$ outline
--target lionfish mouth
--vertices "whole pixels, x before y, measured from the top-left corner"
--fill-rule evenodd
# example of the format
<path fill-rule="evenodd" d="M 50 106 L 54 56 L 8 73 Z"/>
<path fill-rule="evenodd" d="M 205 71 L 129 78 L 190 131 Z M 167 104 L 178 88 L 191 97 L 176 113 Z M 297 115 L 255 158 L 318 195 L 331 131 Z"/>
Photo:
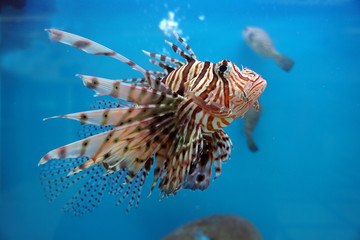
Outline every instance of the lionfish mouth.
<path fill-rule="evenodd" d="M 262 93 L 265 89 L 267 84 L 266 80 L 263 79 L 260 75 L 249 69 L 245 67 L 246 68 L 243 68 L 240 75 L 241 75 L 241 78 L 252 82 L 249 87 L 248 90 L 245 89 L 249 98 L 249 99 L 253 99 L 257 100 L 257 99 Z"/>
<path fill-rule="evenodd" d="M 260 76 L 258 80 L 256 81 L 255 82 L 253 88 L 256 89 L 257 89 L 257 90 L 260 94 L 259 93 L 259 97 L 260 95 L 265 89 L 267 85 L 266 79 L 265 81 L 261 76 Z"/>
<path fill-rule="evenodd" d="M 253 103 L 258 100 L 259 96 L 263 93 L 267 85 L 266 79 L 265 81 L 261 76 L 253 83 L 253 84 L 248 93 L 249 97 L 249 100 Z"/>

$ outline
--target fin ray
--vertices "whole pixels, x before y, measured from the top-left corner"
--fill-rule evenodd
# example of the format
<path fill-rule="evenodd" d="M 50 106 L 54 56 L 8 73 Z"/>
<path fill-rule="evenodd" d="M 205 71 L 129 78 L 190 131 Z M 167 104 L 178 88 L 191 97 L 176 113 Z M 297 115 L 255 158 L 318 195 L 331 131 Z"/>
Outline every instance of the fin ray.
<path fill-rule="evenodd" d="M 173 94 L 170 94 L 152 89 L 138 86 L 131 84 L 103 78 L 84 75 L 77 75 L 82 79 L 85 86 L 95 91 L 97 96 L 105 95 L 120 99 L 137 104 L 151 104 L 170 103 L 175 101 L 177 97 Z"/>
<path fill-rule="evenodd" d="M 55 29 L 45 29 L 49 34 L 50 39 L 56 41 L 63 43 L 82 50 L 89 54 L 98 55 L 103 55 L 112 57 L 132 67 L 136 70 L 142 73 L 149 82 L 151 87 L 158 90 L 165 91 L 170 91 L 166 85 L 161 83 L 157 83 L 156 78 L 148 74 L 146 70 L 132 61 L 120 54 L 100 44 L 86 38 L 70 33 L 62 31 Z"/>

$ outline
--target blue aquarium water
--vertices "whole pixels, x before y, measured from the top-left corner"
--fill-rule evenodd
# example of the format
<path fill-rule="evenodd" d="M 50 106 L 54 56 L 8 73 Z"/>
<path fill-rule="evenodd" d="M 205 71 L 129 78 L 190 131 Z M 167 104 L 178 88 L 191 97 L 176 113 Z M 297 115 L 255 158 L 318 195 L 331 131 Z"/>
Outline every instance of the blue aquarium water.
<path fill-rule="evenodd" d="M 360 147 L 359 143 L 360 127 L 360 2 L 356 0 L 313 0 L 191 1 L 177 1 L 58 0 L 1 1 L 0 24 L 1 151 L 0 172 L 0 239 L 160 239 L 185 223 L 214 214 L 233 214 L 246 218 L 257 227 L 264 239 L 274 240 L 333 239 L 360 239 Z M 234 144 L 231 158 L 223 167 L 221 176 L 211 183 L 206 191 L 181 190 L 177 195 L 162 200 L 158 188 L 147 199 L 152 179 L 145 182 L 139 207 L 125 214 L 127 202 L 116 207 L 117 196 L 105 196 L 101 204 L 91 213 L 80 216 L 62 212 L 61 208 L 82 185 L 74 185 L 58 199 L 49 203 L 40 184 L 38 162 L 48 151 L 77 140 L 80 123 L 64 119 L 41 120 L 47 117 L 87 110 L 94 101 L 93 91 L 85 88 L 76 73 L 115 79 L 142 76 L 127 65 L 108 57 L 90 55 L 71 47 L 49 40 L 44 28 L 55 28 L 84 36 L 112 48 L 147 69 L 153 68 L 141 49 L 176 56 L 163 40 L 177 41 L 160 22 L 167 19 L 170 25 L 185 38 L 201 61 L 217 62 L 225 58 L 255 71 L 267 80 L 267 88 L 261 96 L 262 114 L 253 135 L 259 150 L 253 154 L 248 148 L 242 120 L 238 119 L 225 129 Z M 248 47 L 242 37 L 242 30 L 247 26 L 256 26 L 265 30 L 271 37 L 277 50 L 294 60 L 295 65 L 288 73 L 280 69 L 273 60 L 260 57 Z"/>

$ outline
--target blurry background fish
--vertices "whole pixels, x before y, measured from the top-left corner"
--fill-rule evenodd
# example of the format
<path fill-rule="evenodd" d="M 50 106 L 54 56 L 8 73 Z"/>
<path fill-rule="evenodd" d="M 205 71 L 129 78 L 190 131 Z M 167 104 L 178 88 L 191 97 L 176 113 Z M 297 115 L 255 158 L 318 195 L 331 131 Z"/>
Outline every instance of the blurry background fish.
<path fill-rule="evenodd" d="M 272 58 L 277 64 L 280 67 L 285 71 L 290 71 L 295 62 L 288 57 L 277 52 L 273 45 L 273 43 L 269 36 L 263 29 L 255 27 L 251 27 L 247 26 L 243 31 L 243 37 L 248 46 L 254 51 L 258 54 L 266 58 Z"/>
<path fill-rule="evenodd" d="M 258 148 L 253 138 L 252 134 L 260 118 L 261 113 L 262 109 L 262 107 L 260 104 L 260 108 L 258 111 L 253 108 L 250 108 L 245 114 L 243 118 L 244 129 L 247 139 L 247 143 L 249 148 L 252 152 L 256 152 L 258 149 Z"/>
<path fill-rule="evenodd" d="M 287 72 L 290 71 L 295 62 L 288 57 L 284 55 L 279 53 L 274 47 L 273 43 L 269 36 L 263 29 L 256 27 L 252 27 L 246 26 L 242 33 L 243 38 L 247 45 L 255 52 L 263 57 L 268 58 L 272 58 L 280 68 Z M 253 138 L 252 134 L 258 122 L 261 115 L 261 106 L 259 111 L 257 111 L 252 108 L 250 108 L 243 118 L 244 130 L 246 135 L 248 147 L 253 152 L 257 152 L 258 148 Z M 265 72 L 262 74 L 266 74 Z"/>

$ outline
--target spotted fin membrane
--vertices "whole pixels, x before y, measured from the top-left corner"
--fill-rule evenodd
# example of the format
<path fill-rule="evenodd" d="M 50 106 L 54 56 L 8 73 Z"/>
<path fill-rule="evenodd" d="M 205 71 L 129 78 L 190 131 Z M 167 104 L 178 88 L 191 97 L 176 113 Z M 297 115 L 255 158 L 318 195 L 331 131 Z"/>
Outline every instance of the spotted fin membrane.
<path fill-rule="evenodd" d="M 46 165 L 42 165 L 41 168 L 40 180 L 45 190 L 46 196 L 50 202 L 56 199 L 57 197 L 71 186 L 80 182 L 86 182 L 80 189 L 65 205 L 63 209 L 66 212 L 71 212 L 75 215 L 82 215 L 90 212 L 100 204 L 102 197 L 106 194 L 116 195 L 119 199 L 117 205 L 124 201 L 129 196 L 129 202 L 126 210 L 127 214 L 133 206 L 138 207 L 140 201 L 141 191 L 146 178 L 149 173 L 150 167 L 152 165 L 146 165 L 134 179 L 124 185 L 127 174 L 126 170 L 122 170 L 109 174 L 105 174 L 106 170 L 100 165 L 96 165 L 86 170 L 70 175 L 67 174 L 77 166 L 89 161 L 87 157 L 80 157 L 75 159 L 70 158 L 51 160 Z"/>
<path fill-rule="evenodd" d="M 46 195 L 50 202 L 54 200 L 72 185 L 82 181 L 86 181 L 82 188 L 73 196 L 71 200 L 67 202 L 63 209 L 66 212 L 72 212 L 74 215 L 79 216 L 90 212 L 99 205 L 103 197 L 107 193 L 118 197 L 118 201 L 116 202 L 116 206 L 125 201 L 128 196 L 129 200 L 126 212 L 127 214 L 133 206 L 138 207 L 140 200 L 142 188 L 146 178 L 149 173 L 150 166 L 146 169 L 142 169 L 138 175 L 125 185 L 126 182 L 127 170 L 123 169 L 119 171 L 105 175 L 106 171 L 101 165 L 96 165 L 86 171 L 82 171 L 71 175 L 68 175 L 74 168 L 89 161 L 89 157 L 80 157 L 75 159 L 71 158 L 60 159 L 56 161 L 51 160 L 45 165 L 41 165 L 41 170 L 40 179 L 45 191 Z M 112 126 L 82 125 L 78 133 L 79 138 L 82 139 L 104 132 L 114 129 Z M 97 100 L 90 106 L 90 109 L 103 109 L 125 107 L 133 106 L 131 104 L 124 102 L 105 99 Z M 130 79 L 133 80 L 139 80 L 143 81 L 143 79 Z"/>

